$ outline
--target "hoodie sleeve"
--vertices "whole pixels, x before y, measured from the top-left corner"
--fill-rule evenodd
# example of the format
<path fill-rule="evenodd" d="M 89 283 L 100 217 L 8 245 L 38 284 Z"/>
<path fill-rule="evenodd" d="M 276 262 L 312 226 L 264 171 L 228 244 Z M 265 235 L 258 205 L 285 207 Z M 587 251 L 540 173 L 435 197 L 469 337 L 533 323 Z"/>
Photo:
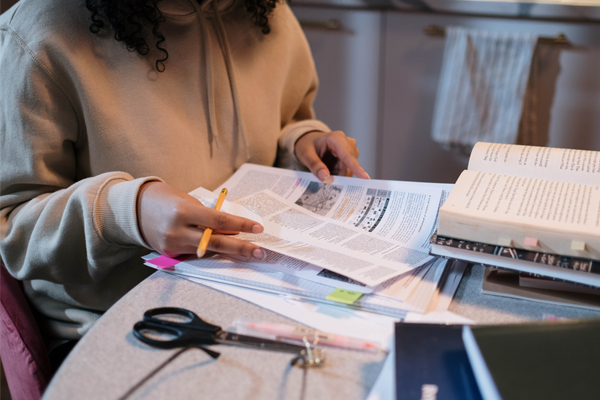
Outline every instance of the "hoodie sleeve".
<path fill-rule="evenodd" d="M 108 274 L 114 266 L 137 253 L 140 246 L 146 246 L 137 225 L 136 206 L 138 190 L 145 182 L 159 179 L 154 177 L 135 179 L 127 173 L 111 172 L 84 179 L 78 178 L 78 152 L 85 151 L 85 129 L 78 115 L 74 101 L 43 65 L 38 63 L 33 52 L 7 27 L 0 26 L 0 68 L 2 75 L 0 82 L 0 158 L 3 164 L 0 179 L 0 260 L 17 279 L 24 280 L 40 279 L 63 284 L 85 284 L 98 281 Z"/>
<path fill-rule="evenodd" d="M 328 132 L 331 130 L 322 122 L 315 119 L 307 119 L 290 123 L 284 127 L 282 134 L 279 140 L 278 160 L 276 166 L 284 168 L 307 171 L 309 169 L 301 163 L 297 158 L 294 151 L 295 144 L 297 140 L 307 133 L 315 131 Z"/>

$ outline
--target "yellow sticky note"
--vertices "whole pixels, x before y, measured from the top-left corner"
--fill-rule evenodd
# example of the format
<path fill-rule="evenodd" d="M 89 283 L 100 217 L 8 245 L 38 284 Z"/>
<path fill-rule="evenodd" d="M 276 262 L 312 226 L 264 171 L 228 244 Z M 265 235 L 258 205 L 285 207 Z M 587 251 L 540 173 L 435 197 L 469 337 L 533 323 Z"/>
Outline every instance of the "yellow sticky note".
<path fill-rule="evenodd" d="M 326 297 L 326 299 L 343 303 L 348 304 L 352 304 L 356 301 L 361 297 L 362 297 L 363 293 L 357 292 L 352 291 L 338 288 L 336 289 Z"/>

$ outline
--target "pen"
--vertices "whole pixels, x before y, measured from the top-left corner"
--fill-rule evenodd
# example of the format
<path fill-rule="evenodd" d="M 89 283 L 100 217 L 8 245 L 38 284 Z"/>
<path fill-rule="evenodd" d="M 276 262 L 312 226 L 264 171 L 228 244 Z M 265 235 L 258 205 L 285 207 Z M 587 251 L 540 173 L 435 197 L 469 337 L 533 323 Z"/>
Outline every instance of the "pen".
<path fill-rule="evenodd" d="M 204 256 L 212 233 L 212 228 L 206 228 L 204 231 L 197 249 L 197 257 L 200 258 Z M 220 193 L 218 197 L 215 205 L 213 210 L 220 211 L 221 207 L 228 192 L 227 188 L 223 188 Z"/>
<path fill-rule="evenodd" d="M 272 335 L 280 339 L 285 339 L 302 342 L 304 337 L 310 341 L 318 340 L 318 344 L 349 349 L 368 351 L 376 352 L 380 346 L 377 344 L 362 340 L 341 335 L 319 331 L 312 329 L 282 324 L 254 322 L 248 322 L 247 327 L 254 330 Z"/>

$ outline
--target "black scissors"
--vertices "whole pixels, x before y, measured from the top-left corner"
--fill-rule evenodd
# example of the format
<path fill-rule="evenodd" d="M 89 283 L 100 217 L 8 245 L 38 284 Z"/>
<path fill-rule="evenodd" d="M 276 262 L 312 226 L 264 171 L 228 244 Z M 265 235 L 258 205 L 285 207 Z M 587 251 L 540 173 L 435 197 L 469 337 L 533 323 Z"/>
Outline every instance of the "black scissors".
<path fill-rule="evenodd" d="M 221 327 L 208 323 L 191 311 L 175 307 L 164 307 L 149 310 L 144 313 L 143 319 L 135 324 L 133 328 L 133 334 L 139 340 L 151 346 L 164 349 L 171 349 L 181 347 L 201 347 L 202 345 L 221 344 L 235 345 L 240 346 L 293 353 L 300 353 L 307 348 L 297 345 L 224 331 Z M 173 317 L 177 317 L 178 321 L 173 321 Z M 208 351 L 214 358 L 214 352 Z"/>

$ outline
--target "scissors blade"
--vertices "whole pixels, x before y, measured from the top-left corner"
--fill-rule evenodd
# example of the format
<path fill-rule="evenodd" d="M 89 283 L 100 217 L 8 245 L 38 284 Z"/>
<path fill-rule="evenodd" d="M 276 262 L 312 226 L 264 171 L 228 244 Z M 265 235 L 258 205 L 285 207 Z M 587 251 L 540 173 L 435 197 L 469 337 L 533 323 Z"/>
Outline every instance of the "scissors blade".
<path fill-rule="evenodd" d="M 243 335 L 223 331 L 217 335 L 216 340 L 218 343 L 257 348 L 269 350 L 298 353 L 306 348 L 303 346 L 287 343 L 251 336 Z"/>

